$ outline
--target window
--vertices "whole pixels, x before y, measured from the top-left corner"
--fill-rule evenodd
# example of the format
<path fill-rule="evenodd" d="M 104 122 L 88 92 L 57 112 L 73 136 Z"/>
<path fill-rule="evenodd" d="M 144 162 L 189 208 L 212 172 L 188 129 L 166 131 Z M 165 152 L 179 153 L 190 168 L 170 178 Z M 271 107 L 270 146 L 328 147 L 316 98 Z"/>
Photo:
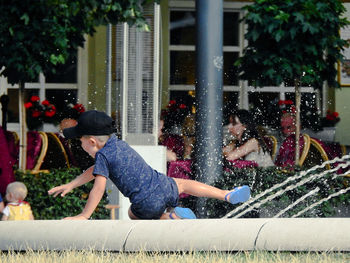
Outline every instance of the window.
<path fill-rule="evenodd" d="M 87 50 L 80 49 L 77 56 L 75 56 L 69 59 L 66 64 L 57 66 L 57 74 L 49 74 L 45 77 L 42 73 L 38 78 L 38 82 L 32 83 L 25 83 L 24 101 L 27 102 L 33 94 L 40 97 L 41 101 L 45 99 L 49 100 L 56 107 L 57 111 L 62 110 L 64 106 L 70 103 L 75 104 L 79 98 L 79 91 L 88 88 L 83 86 L 82 66 L 87 67 L 86 62 L 80 61 L 87 56 L 82 55 Z M 18 85 L 8 85 L 2 85 L 1 89 L 1 93 L 7 93 L 10 99 L 10 102 L 8 106 L 8 129 L 10 130 L 19 131 L 19 127 L 18 90 Z M 53 130 L 55 127 L 45 125 L 44 128 L 45 131 Z"/>
<path fill-rule="evenodd" d="M 243 15 L 242 7 L 246 5 L 246 2 L 240 2 L 224 1 L 223 28 L 223 40 L 224 70 L 223 74 L 224 106 L 224 121 L 228 112 L 233 108 L 241 108 L 253 110 L 259 117 L 257 119 L 261 125 L 276 126 L 279 121 L 277 118 L 270 118 L 271 109 L 277 105 L 279 100 L 286 100 L 292 97 L 294 102 L 294 87 L 289 84 L 282 85 L 278 87 L 270 86 L 259 88 L 255 88 L 249 85 L 246 81 L 242 81 L 238 79 L 234 65 L 234 63 L 243 50 L 244 36 L 244 25 L 238 22 Z M 196 34 L 195 23 L 196 15 L 194 1 L 177 1 L 173 0 L 169 2 L 169 66 L 168 77 L 169 94 L 170 99 L 175 99 L 180 97 L 187 92 L 195 90 L 195 52 Z M 302 97 L 302 102 L 301 109 L 302 119 L 311 111 L 315 112 L 320 111 L 320 92 L 310 87 L 301 87 Z"/>
<path fill-rule="evenodd" d="M 170 65 L 170 70 L 169 74 L 170 78 L 170 89 L 183 89 L 190 84 L 194 90 L 195 78 L 195 50 L 196 38 L 195 23 L 196 15 L 194 10 L 179 10 L 175 9 L 170 11 L 169 33 L 170 43 L 169 49 Z M 226 10 L 224 13 L 224 32 L 223 37 L 224 49 L 223 47 L 224 55 L 224 85 L 238 85 L 238 80 L 235 72 L 234 61 L 238 58 L 241 48 L 239 45 L 239 36 L 240 32 L 239 27 L 239 23 L 240 11 Z"/>
<path fill-rule="evenodd" d="M 77 81 L 77 58 L 78 57 L 75 56 L 68 58 L 67 62 L 64 65 L 60 64 L 57 66 L 55 74 L 46 74 L 45 79 L 46 83 L 76 83 Z"/>
<path fill-rule="evenodd" d="M 194 97 L 195 81 L 195 55 L 196 33 L 195 23 L 196 15 L 194 1 L 186 1 L 186 3 L 178 1 L 174 1 L 170 3 L 169 20 L 169 89 L 170 99 L 181 100 L 185 97 L 188 97 L 188 93 Z M 224 121 L 228 114 L 233 108 L 237 108 L 239 104 L 239 93 L 240 89 L 238 80 L 234 65 L 235 60 L 238 58 L 242 49 L 240 36 L 242 31 L 239 21 L 242 11 L 238 8 L 233 8 L 229 7 L 224 10 L 223 19 L 223 49 L 224 65 L 223 76 L 224 92 L 223 96 L 224 112 Z"/>

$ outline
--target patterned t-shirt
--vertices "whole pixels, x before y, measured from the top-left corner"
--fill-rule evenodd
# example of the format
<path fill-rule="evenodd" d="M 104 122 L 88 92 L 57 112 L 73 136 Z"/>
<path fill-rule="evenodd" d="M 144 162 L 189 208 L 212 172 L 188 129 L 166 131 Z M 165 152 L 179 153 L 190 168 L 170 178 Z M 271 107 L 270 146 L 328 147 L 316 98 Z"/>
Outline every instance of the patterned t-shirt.
<path fill-rule="evenodd" d="M 124 141 L 120 140 L 113 134 L 110 139 L 106 142 L 105 146 L 96 153 L 95 160 L 95 164 L 93 174 L 96 175 L 101 175 L 111 180 L 123 195 L 129 198 L 131 203 L 139 203 L 160 187 L 163 183 L 167 183 L 166 181 L 167 177 L 165 175 L 158 172 L 149 166 L 139 154 Z"/>

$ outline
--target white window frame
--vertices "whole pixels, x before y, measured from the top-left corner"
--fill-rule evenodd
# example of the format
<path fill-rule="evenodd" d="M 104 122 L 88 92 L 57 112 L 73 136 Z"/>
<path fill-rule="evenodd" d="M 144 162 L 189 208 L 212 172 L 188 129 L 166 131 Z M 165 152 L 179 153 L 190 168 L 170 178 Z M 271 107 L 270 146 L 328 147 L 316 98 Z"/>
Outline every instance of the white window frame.
<path fill-rule="evenodd" d="M 283 85 L 271 87 L 267 87 L 256 88 L 248 85 L 247 81 L 238 80 L 238 86 L 232 85 L 224 85 L 223 91 L 238 92 L 239 96 L 239 108 L 249 109 L 249 92 L 274 92 L 279 93 L 279 100 L 285 100 L 285 93 L 295 93 L 294 87 L 286 87 Z M 326 87 L 323 87 L 322 93 L 323 95 L 321 105 L 320 91 L 311 87 L 301 87 L 300 89 L 301 93 L 314 93 L 316 97 L 317 108 L 320 114 L 326 111 L 326 107 L 325 103 L 327 100 L 327 96 Z M 169 3 L 168 23 L 170 24 L 170 12 L 176 10 L 191 11 L 195 10 L 195 1 L 170 0 Z M 246 45 L 244 38 L 244 33 L 246 29 L 246 25 L 241 25 L 239 28 L 240 32 L 239 33 L 240 40 L 239 41 L 239 46 L 228 46 L 223 48 L 224 52 L 230 51 L 235 52 L 239 51 L 240 56 L 242 55 L 244 46 Z M 232 11 L 240 13 L 240 18 L 242 18 L 244 14 L 242 8 L 248 4 L 247 2 L 223 2 L 224 11 Z M 195 90 L 195 85 L 176 85 L 170 84 L 170 59 L 168 60 L 168 76 L 169 92 L 174 91 L 186 91 Z M 176 51 L 180 50 L 193 51 L 195 50 L 195 46 L 170 45 L 170 37 L 169 38 L 169 44 L 168 57 L 170 58 L 170 52 L 175 50 Z M 168 35 L 170 36 L 170 30 Z"/>
<path fill-rule="evenodd" d="M 50 89 L 63 90 L 71 89 L 72 90 L 77 90 L 77 100 L 84 105 L 87 105 L 88 99 L 87 95 L 88 77 L 88 53 L 87 42 L 86 40 L 84 48 L 78 48 L 77 67 L 77 83 L 45 83 L 45 76 L 41 73 L 39 76 L 39 81 L 35 82 L 25 83 L 25 89 L 35 89 L 39 90 L 39 97 L 44 100 L 45 96 L 45 91 Z M 6 77 L 0 77 L 0 96 L 3 94 L 8 94 L 8 89 L 18 89 L 20 85 L 16 84 L 12 85 L 8 83 Z M 19 132 L 20 126 L 18 122 L 8 122 L 7 125 L 7 129 L 13 131 Z M 53 124 L 44 123 L 43 129 L 45 132 L 52 131 L 58 131 Z M 0 120 L 2 123 L 2 114 L 0 114 Z"/>

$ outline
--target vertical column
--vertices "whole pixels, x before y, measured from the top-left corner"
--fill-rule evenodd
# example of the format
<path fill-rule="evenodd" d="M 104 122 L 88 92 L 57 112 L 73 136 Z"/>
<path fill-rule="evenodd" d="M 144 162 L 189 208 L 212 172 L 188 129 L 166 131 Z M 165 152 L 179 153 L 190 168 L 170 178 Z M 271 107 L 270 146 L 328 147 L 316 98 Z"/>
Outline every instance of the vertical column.
<path fill-rule="evenodd" d="M 196 163 L 195 167 L 196 171 L 196 175 L 199 180 L 210 184 L 216 177 L 222 173 L 222 115 L 223 93 L 223 0 L 196 0 L 196 23 L 197 28 L 196 35 L 196 102 L 197 106 L 196 119 L 196 144 L 195 151 Z"/>
<path fill-rule="evenodd" d="M 111 116 L 112 90 L 112 25 L 108 23 L 107 27 L 106 38 L 106 82 L 105 86 L 106 92 L 106 96 L 105 101 L 106 99 L 106 105 L 105 112 L 110 116 Z"/>

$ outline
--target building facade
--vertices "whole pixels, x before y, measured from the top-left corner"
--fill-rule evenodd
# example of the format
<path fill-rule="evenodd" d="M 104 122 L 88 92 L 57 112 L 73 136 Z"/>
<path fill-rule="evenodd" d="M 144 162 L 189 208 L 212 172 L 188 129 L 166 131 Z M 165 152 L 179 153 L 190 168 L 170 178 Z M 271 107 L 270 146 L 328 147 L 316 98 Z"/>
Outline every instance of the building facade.
<path fill-rule="evenodd" d="M 156 97 L 159 102 L 160 108 L 165 108 L 170 100 L 180 100 L 186 97 L 195 97 L 195 1 L 189 0 L 170 0 L 161 2 L 158 13 L 153 9 L 145 10 L 152 32 L 137 34 L 133 39 L 131 29 L 123 29 L 123 25 L 113 26 L 110 31 L 107 27 L 99 27 L 93 37 L 88 36 L 84 48 L 79 49 L 76 58 L 72 58 L 69 63 L 63 66 L 59 74 L 52 76 L 38 76 L 38 83 L 26 83 L 26 94 L 27 99 L 33 94 L 38 95 L 42 99 L 47 98 L 60 109 L 64 104 L 81 102 L 87 109 L 96 109 L 114 113 L 117 119 L 121 119 L 123 95 L 122 88 L 128 74 L 140 73 L 133 76 L 134 83 L 129 80 L 129 85 L 135 87 L 144 85 L 140 97 L 141 104 L 150 94 L 145 87 L 146 82 L 153 86 L 157 85 L 159 92 Z M 234 108 L 241 108 L 253 110 L 263 116 L 261 125 L 269 125 L 268 117 L 270 108 L 277 105 L 279 101 L 294 100 L 294 86 L 286 84 L 278 87 L 268 86 L 257 89 L 248 85 L 246 81 L 239 80 L 235 72 L 234 62 L 242 53 L 245 43 L 244 39 L 245 25 L 239 22 L 243 15 L 242 7 L 250 3 L 247 1 L 224 1 L 224 23 L 223 42 L 224 64 L 223 86 L 224 94 L 224 114 Z M 341 120 L 337 125 L 336 134 L 336 140 L 345 145 L 350 145 L 350 111 L 348 103 L 350 99 L 350 88 L 346 86 L 336 90 L 329 89 L 325 85 L 322 90 L 317 90 L 312 87 L 302 87 L 302 108 L 306 110 L 312 110 L 324 116 L 328 109 L 339 113 Z M 8 94 L 10 98 L 8 130 L 19 130 L 18 119 L 18 86 L 12 86 L 8 84 L 5 78 L 0 78 L 0 95 Z M 347 16 L 350 17 L 350 3 L 346 2 Z M 134 67 L 124 62 L 135 58 Z M 155 70 L 154 63 L 158 64 L 159 71 Z M 125 40 L 130 46 L 126 50 Z M 140 130 L 148 129 L 144 124 Z M 54 129 L 54 127 L 46 126 L 45 129 Z M 129 37 L 125 38 L 126 31 Z M 139 109 L 135 108 L 136 115 Z M 159 21 L 158 27 L 155 21 Z"/>

